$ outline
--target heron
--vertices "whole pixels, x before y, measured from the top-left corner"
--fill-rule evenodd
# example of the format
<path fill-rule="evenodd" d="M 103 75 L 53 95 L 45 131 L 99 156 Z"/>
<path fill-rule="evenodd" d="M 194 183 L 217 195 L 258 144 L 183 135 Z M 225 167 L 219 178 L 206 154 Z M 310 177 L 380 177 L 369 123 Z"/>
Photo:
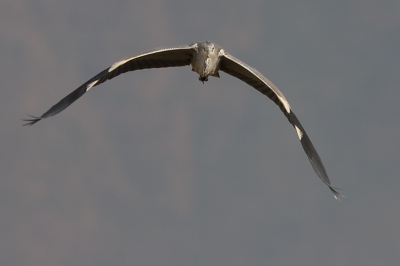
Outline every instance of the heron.
<path fill-rule="evenodd" d="M 337 192 L 336 188 L 332 187 L 331 183 L 321 159 L 300 122 L 293 112 L 289 103 L 279 89 L 256 69 L 250 66 L 228 53 L 220 46 L 210 41 L 191 43 L 190 44 L 171 47 L 157 48 L 144 52 L 131 55 L 116 62 L 87 81 L 54 105 L 42 115 L 38 117 L 29 115 L 29 119 L 22 119 L 26 122 L 23 126 L 31 126 L 41 120 L 58 114 L 69 106 L 92 88 L 101 84 L 123 73 L 136 70 L 157 68 L 178 67 L 191 65 L 193 71 L 199 74 L 199 79 L 203 84 L 207 81 L 209 76 L 220 77 L 219 72 L 220 70 L 246 83 L 271 99 L 280 109 L 294 128 L 300 140 L 302 146 L 314 170 L 318 176 L 329 188 L 336 200 L 340 200 L 341 194 Z"/>

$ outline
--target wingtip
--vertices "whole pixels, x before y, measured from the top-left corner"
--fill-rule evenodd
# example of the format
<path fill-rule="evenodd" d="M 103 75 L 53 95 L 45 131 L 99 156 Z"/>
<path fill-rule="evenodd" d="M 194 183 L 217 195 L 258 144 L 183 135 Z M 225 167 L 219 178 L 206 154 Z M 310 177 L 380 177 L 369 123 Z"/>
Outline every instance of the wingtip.
<path fill-rule="evenodd" d="M 332 188 L 334 187 L 329 186 L 329 188 L 332 192 L 334 195 L 335 199 L 341 202 L 342 200 L 340 199 L 345 198 L 345 196 L 341 194 L 338 192 L 337 193 L 337 188 Z"/>
<path fill-rule="evenodd" d="M 29 115 L 27 116 L 29 116 L 33 119 L 22 119 L 22 121 L 28 122 L 28 123 L 23 124 L 23 126 L 27 126 L 29 127 L 33 125 L 42 119 L 42 118 Z"/>

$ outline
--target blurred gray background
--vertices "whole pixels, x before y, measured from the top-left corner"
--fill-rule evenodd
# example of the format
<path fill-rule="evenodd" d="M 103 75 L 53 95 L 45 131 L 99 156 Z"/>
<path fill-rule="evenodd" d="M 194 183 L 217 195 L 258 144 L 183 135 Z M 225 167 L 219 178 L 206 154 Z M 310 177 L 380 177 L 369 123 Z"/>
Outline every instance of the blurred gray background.
<path fill-rule="evenodd" d="M 400 265 L 400 140 L 399 84 L 400 80 L 400 1 L 346 0 L 331 1 L 299 0 L 245 1 L 168 1 L 2 0 L 0 4 L 0 77 L 1 81 L 0 204 L 0 265 L 143 265 Z M 215 41 L 227 51 L 260 71 L 283 92 L 308 133 L 323 161 L 334 186 L 339 187 L 346 198 L 339 203 L 313 171 L 294 130 L 276 105 L 266 97 L 244 83 L 224 73 L 203 85 L 189 67 L 139 71 L 125 74 L 94 88 L 66 110 L 29 128 L 22 127 L 24 114 L 39 115 L 87 80 L 122 57 L 156 47 L 184 44 L 207 40 Z"/>

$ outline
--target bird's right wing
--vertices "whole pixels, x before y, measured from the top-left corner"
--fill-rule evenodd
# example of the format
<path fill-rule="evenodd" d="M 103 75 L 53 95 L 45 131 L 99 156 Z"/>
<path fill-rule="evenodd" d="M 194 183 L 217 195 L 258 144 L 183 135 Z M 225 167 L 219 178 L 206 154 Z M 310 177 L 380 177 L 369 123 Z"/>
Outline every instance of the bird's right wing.
<path fill-rule="evenodd" d="M 295 129 L 304 150 L 313 168 L 321 180 L 327 185 L 334 195 L 335 198 L 339 200 L 341 195 L 332 187 L 328 176 L 324 166 L 318 154 L 303 127 L 293 112 L 288 102 L 279 89 L 258 71 L 236 58 L 222 50 L 221 55 L 221 63 L 220 70 L 225 72 L 243 81 L 271 99 L 274 103 L 278 105 L 284 114 Z"/>
<path fill-rule="evenodd" d="M 193 44 L 166 48 L 158 48 L 142 53 L 134 54 L 118 61 L 89 80 L 65 97 L 39 117 L 31 116 L 31 119 L 24 119 L 27 123 L 23 126 L 30 126 L 41 120 L 55 115 L 62 111 L 78 99 L 90 89 L 95 86 L 96 86 L 125 72 L 144 69 L 174 67 L 190 65 L 193 55 L 197 49 L 197 43 Z"/>

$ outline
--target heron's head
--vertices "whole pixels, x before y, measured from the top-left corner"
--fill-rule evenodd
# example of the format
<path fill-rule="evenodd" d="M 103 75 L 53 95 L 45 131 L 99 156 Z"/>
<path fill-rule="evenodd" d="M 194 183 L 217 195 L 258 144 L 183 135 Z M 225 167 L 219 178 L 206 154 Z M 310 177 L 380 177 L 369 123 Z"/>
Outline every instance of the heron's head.
<path fill-rule="evenodd" d="M 215 47 L 213 43 L 208 41 L 204 43 L 203 48 L 203 53 L 205 53 L 207 57 L 208 57 L 215 52 Z"/>

